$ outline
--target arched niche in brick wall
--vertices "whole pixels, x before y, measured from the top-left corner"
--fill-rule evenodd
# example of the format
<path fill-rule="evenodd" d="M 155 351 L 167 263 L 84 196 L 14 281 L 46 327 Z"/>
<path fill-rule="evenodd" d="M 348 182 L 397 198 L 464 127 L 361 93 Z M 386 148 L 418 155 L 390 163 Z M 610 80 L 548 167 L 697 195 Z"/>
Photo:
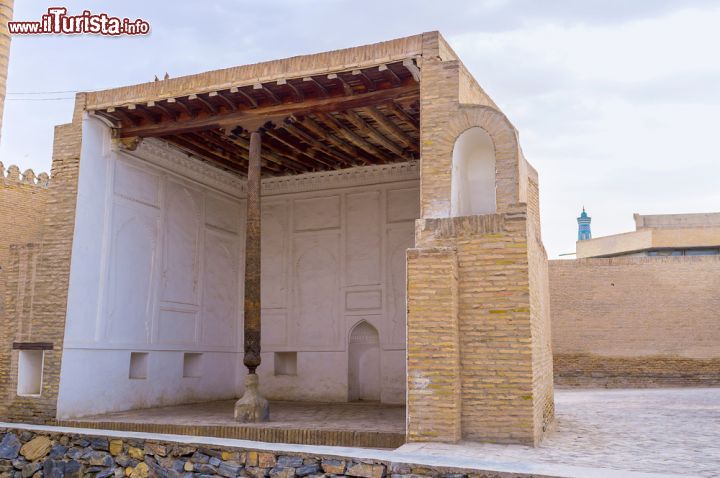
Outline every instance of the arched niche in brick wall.
<path fill-rule="evenodd" d="M 437 168 L 437 162 L 431 161 L 434 176 L 430 183 L 441 184 L 448 195 L 441 199 L 437 196 L 438 192 L 437 188 L 426 188 L 428 192 L 433 191 L 434 197 L 423 198 L 424 216 L 434 217 L 463 215 L 453 213 L 454 208 L 452 199 L 453 193 L 452 183 L 453 155 L 458 139 L 469 130 L 475 131 L 482 130 L 493 143 L 495 166 L 495 212 L 504 213 L 513 205 L 525 201 L 520 186 L 521 165 L 524 161 L 518 142 L 517 132 L 505 115 L 492 107 L 462 104 L 444 127 L 442 137 L 432 146 L 434 158 L 446 161 L 447 166 Z M 439 203 L 443 203 L 442 209 L 438 209 Z M 468 135 L 478 134 L 472 132 Z M 445 209 L 444 215 L 441 210 Z"/>
<path fill-rule="evenodd" d="M 452 160 L 451 207 L 451 217 L 491 214 L 496 212 L 496 180 L 495 153 L 493 141 L 487 131 L 480 127 L 471 127 L 458 136 L 453 147 Z"/>

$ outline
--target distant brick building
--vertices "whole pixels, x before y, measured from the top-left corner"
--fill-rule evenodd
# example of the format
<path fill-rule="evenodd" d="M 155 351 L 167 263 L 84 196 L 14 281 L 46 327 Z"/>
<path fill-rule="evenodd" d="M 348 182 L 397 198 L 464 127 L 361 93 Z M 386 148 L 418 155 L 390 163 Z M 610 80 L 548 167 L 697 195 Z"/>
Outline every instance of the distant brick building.
<path fill-rule="evenodd" d="M 550 280 L 555 382 L 564 385 L 621 387 L 654 386 L 711 386 L 720 384 L 720 249 L 720 213 L 698 213 L 700 214 L 634 215 L 636 231 L 577 241 L 577 260 L 550 260 Z"/>
<path fill-rule="evenodd" d="M 14 172 L 0 192 L 4 207 L 27 202 L 10 198 L 16 188 L 35 191 L 33 212 L 42 210 L 41 229 L 1 238 L 0 249 L 12 251 L 3 272 L 8 284 L 0 350 L 0 417 L 16 420 L 45 421 L 114 410 L 235 397 L 259 379 L 261 393 L 270 398 L 312 401 L 374 400 L 406 404 L 408 441 L 457 441 L 462 439 L 537 444 L 554 416 L 546 251 L 540 239 L 538 175 L 522 155 L 515 128 L 475 81 L 443 38 L 434 32 L 366 46 L 214 71 L 180 78 L 78 95 L 71 123 L 56 127 L 51 181 L 21 186 Z M 32 242 L 17 248 L 7 243 Z"/>

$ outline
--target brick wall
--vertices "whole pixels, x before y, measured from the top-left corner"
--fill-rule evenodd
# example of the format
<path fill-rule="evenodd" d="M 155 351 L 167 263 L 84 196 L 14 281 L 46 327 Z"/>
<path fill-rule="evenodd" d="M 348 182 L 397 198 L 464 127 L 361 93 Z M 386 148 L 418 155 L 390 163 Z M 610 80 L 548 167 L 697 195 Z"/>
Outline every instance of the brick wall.
<path fill-rule="evenodd" d="M 431 271 L 439 277 L 448 260 L 446 255 L 432 256 L 432 248 L 440 247 L 456 251 L 458 312 L 457 317 L 460 353 L 461 437 L 467 440 L 537 444 L 542 436 L 543 423 L 552 420 L 552 383 L 549 379 L 551 369 L 534 371 L 535 366 L 549 365 L 549 347 L 534 346 L 535 339 L 542 343 L 545 332 L 541 291 L 533 304 L 531 288 L 541 287 L 543 254 L 533 256 L 534 267 L 529 267 L 529 254 L 527 220 L 524 206 L 505 214 L 418 220 L 416 227 L 416 250 L 411 251 L 408 258 L 409 283 L 408 306 L 408 325 L 416 330 L 421 322 L 431 329 L 447 319 L 434 309 L 441 309 L 446 298 L 445 294 L 436 294 L 429 288 L 418 290 L 419 277 L 425 277 L 425 271 Z M 408 366 L 411 381 L 414 373 L 435 370 L 436 364 L 432 355 L 425 355 Z M 439 333 L 436 345 L 447 350 L 452 349 L 452 343 Z M 413 422 L 413 394 L 408 394 L 409 422 Z M 425 295 L 424 300 L 416 300 L 422 290 Z M 537 270 L 531 279 L 529 269 Z M 450 374 L 452 369 L 448 367 L 445 373 Z"/>
<path fill-rule="evenodd" d="M 24 330 L 21 340 L 52 343 L 54 349 L 46 351 L 44 356 L 42 389 L 40 397 L 16 396 L 18 352 L 11 349 L 11 343 L 20 337 L 17 318 L 6 315 L 0 318 L 0 326 L 4 332 L 0 344 L 0 395 L 2 402 L 0 417 L 6 417 L 16 421 L 45 422 L 55 418 L 66 310 L 72 240 L 73 236 L 81 138 L 81 121 L 84 96 L 78 94 L 72 123 L 55 127 L 51 180 L 47 189 L 42 224 L 42 239 L 35 259 L 34 282 L 33 287 L 23 286 L 26 291 L 32 291 L 32 308 L 31 313 L 25 308 L 26 300 L 21 303 L 13 302 L 13 313 L 23 310 Z M 26 251 L 18 250 L 14 270 L 18 273 L 28 268 Z M 11 280 L 22 286 L 23 281 L 18 277 Z"/>
<path fill-rule="evenodd" d="M 699 257 L 624 257 L 550 261 L 550 275 L 553 343 L 556 383 L 563 385 L 586 386 L 635 386 L 720 385 L 720 256 Z"/>
<path fill-rule="evenodd" d="M 5 283 L 5 271 L 7 270 L 11 244 L 20 244 L 40 241 L 42 226 L 44 219 L 48 179 L 46 174 L 40 174 L 37 178 L 32 170 L 27 170 L 23 175 L 17 166 L 13 165 L 6 167 L 0 161 L 0 298 L 4 297 Z M 0 299 L 0 314 L 4 307 Z"/>
<path fill-rule="evenodd" d="M 48 177 L 43 173 L 38 177 L 30 170 L 22 174 L 17 166 L 4 167 L 0 161 L 0 329 L 2 333 L 0 337 L 0 416 L 2 415 L 10 397 L 15 391 L 16 364 L 12 360 L 12 343 L 16 338 L 16 316 L 15 311 L 17 296 L 21 294 L 24 302 L 27 290 L 24 286 L 27 280 L 33 280 L 33 271 L 27 271 L 26 265 L 35 261 L 34 256 L 29 262 L 27 256 L 20 251 L 35 249 L 41 238 L 46 211 L 45 206 L 48 195 Z M 27 314 L 31 313 L 32 301 L 29 295 L 24 306 Z"/>
<path fill-rule="evenodd" d="M 409 249 L 407 274 L 408 288 L 408 308 L 413 313 L 408 315 L 408 337 L 413 337 L 407 348 L 408 371 L 407 382 L 408 405 L 407 409 L 408 425 L 408 439 L 412 441 L 438 441 L 455 442 L 461 439 L 460 352 L 458 318 L 458 268 L 456 250 L 451 248 Z"/>

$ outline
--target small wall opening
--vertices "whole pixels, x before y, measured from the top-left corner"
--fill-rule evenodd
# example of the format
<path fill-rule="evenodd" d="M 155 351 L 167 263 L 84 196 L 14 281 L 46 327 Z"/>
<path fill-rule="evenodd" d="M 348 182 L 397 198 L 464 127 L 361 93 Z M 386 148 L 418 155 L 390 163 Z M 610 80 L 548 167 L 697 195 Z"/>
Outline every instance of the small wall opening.
<path fill-rule="evenodd" d="M 496 212 L 496 165 L 494 144 L 491 137 L 483 128 L 474 127 L 465 131 L 456 139 L 453 150 L 452 164 L 451 213 L 452 217 L 474 215 L 491 214 Z"/>
<path fill-rule="evenodd" d="M 379 335 L 377 329 L 367 322 L 363 321 L 355 326 L 350 335 L 349 342 L 348 385 L 349 383 L 348 397 L 350 401 L 380 401 L 381 382 L 380 377 L 380 358 Z"/>
<path fill-rule="evenodd" d="M 17 394 L 21 396 L 40 396 L 42 388 L 43 369 L 44 357 L 44 351 L 40 350 L 20 350 L 18 361 L 18 379 Z"/>
<path fill-rule="evenodd" d="M 132 352 L 130 357 L 129 376 L 130 379 L 147 379 L 148 373 L 148 352 Z"/>
<path fill-rule="evenodd" d="M 290 375 L 292 376 L 297 375 L 297 352 L 276 352 L 274 355 L 274 367 L 275 375 Z"/>
<path fill-rule="evenodd" d="M 202 353 L 183 353 L 183 378 L 197 378 L 202 376 Z"/>

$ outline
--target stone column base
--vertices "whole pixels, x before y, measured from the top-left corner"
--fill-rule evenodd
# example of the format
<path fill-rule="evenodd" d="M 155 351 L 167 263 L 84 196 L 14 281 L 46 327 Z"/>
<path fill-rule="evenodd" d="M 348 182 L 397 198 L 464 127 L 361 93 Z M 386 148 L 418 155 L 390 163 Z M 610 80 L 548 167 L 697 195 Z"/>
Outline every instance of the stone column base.
<path fill-rule="evenodd" d="M 259 380 L 257 374 L 248 374 L 245 380 L 245 394 L 236 402 L 234 414 L 236 421 L 244 423 L 253 423 L 269 421 L 269 404 L 267 400 L 260 395 L 258 387 Z"/>

